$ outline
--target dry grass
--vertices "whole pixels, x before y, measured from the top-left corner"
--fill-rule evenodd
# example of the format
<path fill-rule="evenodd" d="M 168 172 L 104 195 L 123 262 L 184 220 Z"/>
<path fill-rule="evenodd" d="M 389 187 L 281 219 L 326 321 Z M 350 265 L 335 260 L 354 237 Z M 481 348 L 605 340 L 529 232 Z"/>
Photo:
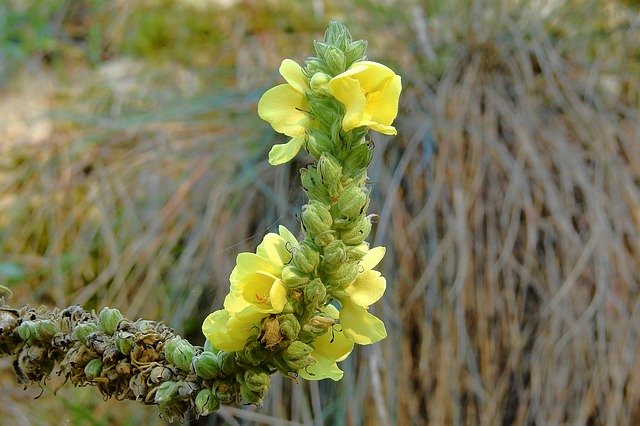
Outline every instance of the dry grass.
<path fill-rule="evenodd" d="M 616 4 L 598 7 L 594 2 L 553 2 L 547 9 L 495 2 L 475 10 L 460 2 L 429 3 L 399 10 L 359 0 L 351 10 L 329 2 L 314 2 L 316 16 L 344 17 L 355 35 L 370 38 L 370 57 L 402 71 L 404 86 L 398 139 L 374 137 L 376 154 L 371 172 L 374 191 L 372 210 L 381 214 L 373 241 L 389 248 L 382 268 L 390 286 L 382 302 L 373 308 L 389 327 L 388 340 L 359 350 L 343 364 L 347 377 L 340 383 L 293 383 L 278 377 L 263 409 L 224 410 L 208 424 L 283 424 L 281 419 L 306 424 L 633 424 L 640 421 L 640 353 L 640 257 L 640 128 L 637 47 L 640 20 L 636 12 Z M 304 160 L 290 167 L 268 168 L 265 155 L 276 136 L 255 115 L 255 103 L 263 89 L 275 83 L 275 70 L 282 57 L 302 58 L 318 33 L 298 31 L 283 36 L 281 19 L 296 23 L 297 9 L 289 18 L 256 18 L 256 5 L 246 1 L 233 18 L 245 31 L 230 32 L 227 45 L 213 56 L 233 68 L 220 67 L 203 76 L 180 67 L 121 61 L 102 66 L 49 95 L 57 107 L 51 114 L 52 131 L 46 141 L 0 146 L 2 201 L 0 207 L 2 262 L 23 266 L 25 277 L 13 288 L 17 301 L 63 306 L 73 303 L 121 308 L 127 316 L 162 319 L 197 342 L 199 324 L 206 314 L 220 305 L 236 253 L 253 248 L 266 231 L 282 223 L 295 230 L 295 213 L 302 202 L 296 172 Z M 72 420 L 124 424 L 127 415 L 154 417 L 154 411 L 128 405 L 122 410 L 90 399 L 84 404 L 62 405 L 83 391 L 63 390 L 57 401 L 48 390 L 36 406 L 13 391 L 2 394 L 13 409 L 1 411 L 22 424 L 46 424 L 47 412 L 59 410 Z M 3 389 L 14 389 L 9 379 L 2 378 Z"/>

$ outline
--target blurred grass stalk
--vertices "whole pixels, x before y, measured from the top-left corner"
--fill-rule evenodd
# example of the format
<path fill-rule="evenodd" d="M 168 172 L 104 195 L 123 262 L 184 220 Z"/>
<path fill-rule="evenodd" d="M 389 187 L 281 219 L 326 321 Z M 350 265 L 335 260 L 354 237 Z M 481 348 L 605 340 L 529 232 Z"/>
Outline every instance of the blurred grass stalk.
<path fill-rule="evenodd" d="M 98 7 L 68 11 L 58 28 L 79 21 L 75 44 L 58 38 L 53 56 L 67 75 L 28 65 L 22 87 L 6 85 L 0 116 L 16 115 L 13 134 L 0 126 L 0 240 L 2 268 L 18 301 L 55 305 L 114 306 L 129 316 L 164 320 L 182 334 L 197 336 L 202 317 L 221 304 L 236 253 L 254 247 L 265 232 L 280 223 L 296 230 L 294 212 L 300 203 L 292 176 L 304 163 L 272 169 L 266 166 L 266 153 L 275 140 L 254 114 L 258 95 L 278 77 L 270 72 L 285 55 L 297 59 L 329 18 L 342 18 L 354 34 L 370 39 L 370 57 L 403 71 L 404 87 L 398 139 L 375 139 L 373 210 L 381 212 L 374 243 L 390 247 L 384 268 L 390 286 L 379 315 L 389 327 L 389 339 L 347 360 L 343 382 L 312 384 L 276 381 L 261 413 L 275 424 L 282 419 L 308 424 L 496 424 L 562 423 L 631 424 L 640 421 L 639 328 L 640 154 L 638 150 L 640 90 L 640 22 L 637 6 L 615 1 L 369 1 L 338 2 L 242 1 L 198 10 L 178 1 L 92 3 Z M 32 403 L 9 391 L 13 418 L 33 422 L 46 415 L 32 410 Z M 99 403 L 91 413 L 120 424 L 128 411 L 101 409 Z M 20 122 L 48 122 L 42 136 L 30 138 L 29 125 L 15 127 Z M 7 42 L 33 56 L 21 39 L 4 39 L 0 52 L 7 56 Z M 240 409 L 232 414 L 245 423 L 267 421 Z M 56 79 L 53 88 L 32 77 L 44 74 Z"/>

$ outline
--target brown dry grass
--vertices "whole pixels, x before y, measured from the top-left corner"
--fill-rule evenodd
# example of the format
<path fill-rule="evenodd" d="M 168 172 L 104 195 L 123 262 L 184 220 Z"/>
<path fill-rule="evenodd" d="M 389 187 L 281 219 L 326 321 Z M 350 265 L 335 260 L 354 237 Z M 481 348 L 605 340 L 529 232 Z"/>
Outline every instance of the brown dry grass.
<path fill-rule="evenodd" d="M 371 209 L 381 215 L 372 240 L 389 248 L 382 267 L 388 282 L 387 294 L 373 309 L 386 322 L 390 336 L 380 344 L 360 349 L 344 363 L 345 379 L 339 383 L 292 383 L 277 376 L 264 408 L 226 409 L 208 422 L 280 424 L 285 420 L 307 424 L 632 424 L 640 422 L 640 342 L 640 257 L 640 129 L 637 42 L 640 37 L 637 12 L 619 5 L 599 6 L 589 1 L 564 1 L 549 13 L 514 2 L 495 2 L 477 10 L 463 2 L 414 4 L 401 10 L 359 0 L 351 10 L 326 1 L 328 16 L 345 16 L 355 36 L 370 38 L 370 57 L 402 71 L 404 85 L 398 139 L 375 137 L 375 157 L 371 172 L 374 199 Z M 27 146 L 2 146 L 1 192 L 12 201 L 1 204 L 3 261 L 23 265 L 28 275 L 14 290 L 18 301 L 62 306 L 72 303 L 119 307 L 128 315 L 161 319 L 197 340 L 200 320 L 221 303 L 236 253 L 253 248 L 267 229 L 282 223 L 295 230 L 295 215 L 303 200 L 295 189 L 298 164 L 273 168 L 266 166 L 266 153 L 276 136 L 255 117 L 255 102 L 261 91 L 275 82 L 275 70 L 282 57 L 302 58 L 316 34 L 297 30 L 295 16 L 275 19 L 290 19 L 295 32 L 283 36 L 279 25 L 255 13 L 256 3 L 245 2 L 233 18 L 251 32 L 233 32 L 216 58 L 236 64 L 236 72 L 215 71 L 220 83 L 209 88 L 177 67 L 148 69 L 124 64 L 135 76 L 134 92 L 122 92 L 90 73 L 84 82 L 54 95 L 68 106 L 54 115 L 51 139 Z M 28 402 L 13 391 L 2 394 L 13 409 L 2 411 L 18 422 L 46 424 L 46 410 L 61 410 L 67 418 L 122 424 L 128 415 L 153 417 L 155 412 L 127 404 L 124 409 L 90 400 L 61 404 L 47 392 L 31 411 Z M 66 402 L 91 391 L 61 391 Z M 2 389 L 15 389 L 10 379 L 2 379 Z"/>

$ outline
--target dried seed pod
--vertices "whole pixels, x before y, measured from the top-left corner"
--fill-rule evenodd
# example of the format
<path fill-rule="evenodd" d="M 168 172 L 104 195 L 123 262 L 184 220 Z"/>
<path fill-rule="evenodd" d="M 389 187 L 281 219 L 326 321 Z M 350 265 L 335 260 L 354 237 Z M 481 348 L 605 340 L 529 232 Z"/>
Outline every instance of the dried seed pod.
<path fill-rule="evenodd" d="M 99 324 L 100 328 L 105 334 L 109 335 L 113 335 L 116 331 L 119 323 L 123 318 L 123 317 L 119 310 L 106 307 L 100 311 L 99 316 Z"/>
<path fill-rule="evenodd" d="M 50 341 L 58 331 L 57 327 L 51 320 L 45 319 L 35 320 L 35 334 L 37 339 L 41 341 Z"/>
<path fill-rule="evenodd" d="M 101 359 L 96 358 L 89 361 L 84 368 L 84 372 L 87 379 L 91 381 L 98 377 L 101 373 L 103 368 L 103 364 Z"/>
<path fill-rule="evenodd" d="M 136 343 L 135 335 L 129 332 L 123 331 L 117 331 L 115 337 L 115 346 L 119 352 L 125 355 L 129 355 Z"/>
<path fill-rule="evenodd" d="M 77 339 L 86 344 L 88 336 L 98 330 L 98 325 L 89 323 L 85 323 L 83 324 L 78 324 L 75 328 L 73 334 Z"/>
<path fill-rule="evenodd" d="M 191 360 L 196 353 L 195 347 L 189 343 L 186 339 L 180 339 L 176 344 L 172 354 L 173 364 L 179 368 L 184 371 L 190 371 Z"/>
<path fill-rule="evenodd" d="M 207 415 L 219 409 L 220 405 L 220 401 L 215 395 L 213 391 L 209 389 L 201 389 L 198 393 L 195 399 L 195 404 L 196 412 L 200 415 Z"/>
<path fill-rule="evenodd" d="M 19 335 L 22 340 L 28 343 L 33 343 L 36 339 L 36 322 L 28 320 L 24 321 L 19 325 L 17 330 Z"/>
<path fill-rule="evenodd" d="M 191 361 L 194 373 L 199 377 L 205 379 L 212 379 L 218 377 L 221 373 L 220 364 L 218 363 L 218 359 L 217 355 L 211 352 L 206 352 L 206 351 L 194 356 Z"/>
<path fill-rule="evenodd" d="M 172 381 L 167 381 L 158 386 L 155 390 L 155 394 L 154 399 L 155 403 L 159 405 L 170 405 L 178 401 L 178 393 L 179 383 Z"/>

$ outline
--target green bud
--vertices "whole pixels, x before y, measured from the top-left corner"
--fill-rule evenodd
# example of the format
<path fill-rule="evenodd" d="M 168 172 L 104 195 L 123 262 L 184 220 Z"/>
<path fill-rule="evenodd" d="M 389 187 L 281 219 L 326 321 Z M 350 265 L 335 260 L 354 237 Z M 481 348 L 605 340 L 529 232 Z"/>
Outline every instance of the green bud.
<path fill-rule="evenodd" d="M 286 287 L 291 289 L 301 287 L 309 282 L 309 278 L 307 276 L 294 266 L 290 265 L 286 265 L 283 269 L 281 273 L 281 277 L 283 282 Z"/>
<path fill-rule="evenodd" d="M 331 229 L 332 221 L 332 217 L 328 208 L 322 203 L 313 199 L 309 204 L 307 204 L 302 207 L 301 216 L 302 224 L 305 232 L 312 234 L 318 234 Z"/>
<path fill-rule="evenodd" d="M 346 262 L 341 264 L 335 269 L 331 271 L 327 274 L 328 284 L 333 288 L 331 289 L 337 288 L 339 289 L 345 287 L 356 279 L 359 272 L 358 264 L 355 262 Z"/>
<path fill-rule="evenodd" d="M 334 230 L 328 230 L 326 231 L 318 234 L 314 236 L 314 243 L 320 247 L 324 247 L 331 243 L 331 242 L 335 240 Z"/>
<path fill-rule="evenodd" d="M 347 66 L 351 66 L 354 62 L 359 62 L 364 60 L 367 47 L 367 40 L 358 40 L 350 43 L 347 47 L 345 53 L 345 60 Z"/>
<path fill-rule="evenodd" d="M 368 190 L 355 186 L 350 186 L 343 191 L 338 198 L 337 202 L 331 207 L 331 211 L 334 217 L 355 218 L 361 215 L 365 212 L 369 203 Z"/>
<path fill-rule="evenodd" d="M 317 158 L 319 158 L 323 153 L 328 152 L 330 153 L 334 148 L 334 144 L 330 137 L 324 133 L 316 130 L 308 130 L 307 145 L 307 149 L 310 154 Z"/>
<path fill-rule="evenodd" d="M 301 181 L 303 188 L 311 199 L 323 200 L 328 203 L 329 195 L 326 188 L 322 185 L 322 178 L 316 166 L 308 166 L 310 167 L 301 169 Z"/>
<path fill-rule="evenodd" d="M 262 395 L 258 392 L 250 390 L 250 389 L 243 385 L 241 385 L 240 390 L 240 395 L 246 404 L 255 404 L 259 406 L 262 404 L 262 399 L 265 395 Z"/>
<path fill-rule="evenodd" d="M 247 344 L 244 348 L 242 354 L 244 357 L 251 365 L 256 366 L 260 365 L 267 359 L 267 354 L 260 341 L 254 341 Z"/>
<path fill-rule="evenodd" d="M 361 217 L 360 219 L 356 220 L 355 224 L 349 229 L 344 230 L 340 233 L 340 237 L 345 244 L 356 246 L 361 244 L 365 240 L 369 234 L 371 230 L 372 225 L 369 217 Z"/>
<path fill-rule="evenodd" d="M 26 342 L 34 342 L 36 339 L 36 322 L 34 321 L 26 320 L 21 323 L 18 327 L 18 333 L 21 339 Z"/>
<path fill-rule="evenodd" d="M 294 341 L 282 352 L 282 357 L 288 367 L 292 370 L 296 371 L 306 367 L 314 363 L 316 361 L 310 355 L 313 350 L 312 347 L 300 341 Z"/>
<path fill-rule="evenodd" d="M 346 247 L 344 243 L 340 240 L 335 240 L 330 243 L 324 247 L 323 256 L 323 261 L 327 263 L 332 265 L 336 265 L 343 262 L 347 259 Z"/>
<path fill-rule="evenodd" d="M 182 370 L 188 372 L 190 371 L 190 365 L 192 359 L 196 353 L 195 347 L 189 343 L 186 339 L 180 339 L 176 344 L 175 348 L 172 354 L 173 360 L 173 364 Z"/>
<path fill-rule="evenodd" d="M 37 339 L 41 341 L 47 341 L 51 340 L 58 330 L 55 324 L 50 320 L 39 320 L 35 321 L 35 334 Z"/>
<path fill-rule="evenodd" d="M 75 337 L 83 343 L 87 344 L 87 337 L 91 334 L 97 331 L 98 329 L 97 325 L 93 324 L 83 323 L 85 324 L 78 324 L 75 328 L 73 333 Z"/>
<path fill-rule="evenodd" d="M 300 330 L 300 325 L 295 315 L 291 314 L 287 314 L 279 316 L 280 329 L 281 333 L 287 341 L 292 341 L 296 339 Z"/>
<path fill-rule="evenodd" d="M 198 392 L 195 400 L 196 412 L 200 415 L 207 415 L 218 410 L 220 406 L 220 402 L 215 396 L 212 390 L 208 389 L 203 389 Z"/>
<path fill-rule="evenodd" d="M 309 320 L 308 325 L 314 330 L 324 333 L 331 327 L 336 324 L 336 320 L 326 315 L 316 315 Z"/>
<path fill-rule="evenodd" d="M 220 361 L 221 370 L 224 375 L 228 376 L 233 374 L 237 371 L 238 367 L 237 365 L 235 353 L 226 353 L 221 357 Z"/>
<path fill-rule="evenodd" d="M 324 58 L 326 54 L 331 47 L 329 44 L 322 42 L 314 41 L 314 47 L 316 51 L 318 58 Z"/>
<path fill-rule="evenodd" d="M 311 77 L 310 82 L 310 86 L 312 91 L 318 94 L 327 94 L 327 86 L 332 77 L 326 74 L 321 72 L 317 72 Z"/>
<path fill-rule="evenodd" d="M 218 362 L 218 358 L 216 354 L 206 351 L 194 356 L 191 361 L 192 366 L 194 371 L 197 376 L 203 379 L 212 379 L 219 376 L 221 372 L 220 366 Z"/>
<path fill-rule="evenodd" d="M 337 47 L 344 51 L 348 45 L 352 42 L 352 38 L 347 28 L 341 23 L 337 21 L 331 21 L 328 26 L 328 28 L 325 33 L 323 41 L 327 44 Z"/>
<path fill-rule="evenodd" d="M 310 273 L 315 271 L 319 264 L 320 260 L 320 254 L 312 247 L 306 243 L 302 243 L 298 248 L 294 249 L 293 254 L 292 260 L 294 265 L 303 273 Z"/>
<path fill-rule="evenodd" d="M 369 249 L 369 245 L 367 243 L 363 243 L 356 246 L 351 246 L 346 249 L 347 259 L 351 261 L 360 261 L 367 253 Z"/>
<path fill-rule="evenodd" d="M 317 305 L 325 299 L 326 295 L 326 289 L 324 285 L 320 279 L 316 278 L 308 283 L 304 288 L 304 292 L 305 302 L 309 305 Z"/>
<path fill-rule="evenodd" d="M 361 144 L 350 149 L 348 156 L 344 162 L 344 166 L 345 174 L 349 175 L 353 174 L 357 171 L 362 169 L 366 169 L 370 163 L 373 157 L 373 153 L 371 149 L 365 144 Z"/>
<path fill-rule="evenodd" d="M 342 122 L 341 109 L 341 104 L 332 98 L 321 98 L 317 97 L 315 98 L 310 98 L 309 101 L 310 109 L 311 113 L 318 122 L 320 126 L 328 127 L 333 125 L 335 121 Z M 316 130 L 315 133 L 325 133 L 325 131 L 320 130 Z M 337 138 L 332 140 L 340 141 Z M 328 152 L 332 152 L 331 148 Z M 340 133 L 336 136 L 339 137 Z"/>
<path fill-rule="evenodd" d="M 328 71 L 326 66 L 325 65 L 322 60 L 317 57 L 310 57 L 306 59 L 306 68 L 309 73 L 309 74 L 313 74 L 317 72 L 323 72 Z"/>
<path fill-rule="evenodd" d="M 338 48 L 331 46 L 326 52 L 324 56 L 325 61 L 327 65 L 331 71 L 333 75 L 337 75 L 345 71 L 346 67 L 345 55 L 343 51 Z"/>
<path fill-rule="evenodd" d="M 85 365 L 84 371 L 86 378 L 91 381 L 98 377 L 102 373 L 103 364 L 101 359 L 92 359 Z"/>
<path fill-rule="evenodd" d="M 115 337 L 115 346 L 119 352 L 125 355 L 129 355 L 136 343 L 135 335 L 133 333 L 122 331 L 117 331 Z"/>
<path fill-rule="evenodd" d="M 172 381 L 166 381 L 156 388 L 154 400 L 156 404 L 161 405 L 170 405 L 178 401 L 178 393 L 179 383 Z"/>
<path fill-rule="evenodd" d="M 116 309 L 105 307 L 99 313 L 99 325 L 101 329 L 105 334 L 109 335 L 113 335 L 116 331 L 119 323 L 123 318 L 122 314 Z"/>
<path fill-rule="evenodd" d="M 264 396 L 268 391 L 270 384 L 270 375 L 265 372 L 258 370 L 250 369 L 244 372 L 244 378 L 242 384 L 251 390 L 259 393 Z"/>
<path fill-rule="evenodd" d="M 339 195 L 341 185 L 340 184 L 340 180 L 342 176 L 342 167 L 338 161 L 338 160 L 329 154 L 325 153 L 321 155 L 318 161 L 318 168 L 322 181 L 331 197 L 335 197 Z"/>
<path fill-rule="evenodd" d="M 181 339 L 180 337 L 176 336 L 174 336 L 174 337 L 165 342 L 164 348 L 164 352 L 165 358 L 169 363 L 174 364 L 175 364 L 174 355 L 174 353 L 178 343 Z"/>

